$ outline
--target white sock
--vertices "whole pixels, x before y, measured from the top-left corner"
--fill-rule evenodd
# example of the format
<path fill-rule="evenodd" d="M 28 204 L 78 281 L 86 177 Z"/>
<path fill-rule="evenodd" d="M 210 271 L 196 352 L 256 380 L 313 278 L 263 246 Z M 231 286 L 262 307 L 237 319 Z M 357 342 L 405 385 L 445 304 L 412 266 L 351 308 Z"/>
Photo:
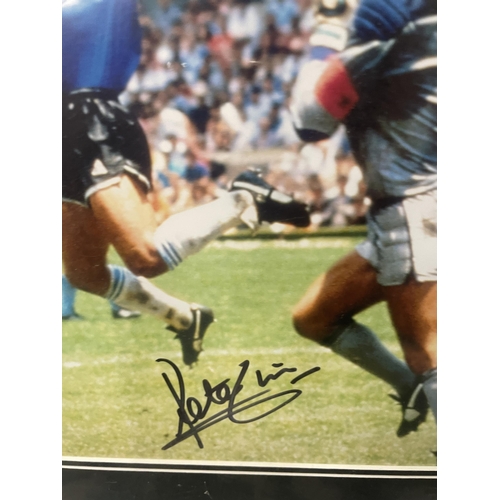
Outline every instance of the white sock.
<path fill-rule="evenodd" d="M 171 216 L 158 227 L 154 235 L 155 247 L 171 271 L 187 257 L 198 252 L 210 242 L 231 228 L 236 226 L 242 222 L 248 223 L 248 214 L 253 208 L 255 225 L 257 222 L 257 215 L 252 195 L 248 191 L 238 190 L 223 195 L 216 200 L 201 206 Z"/>
<path fill-rule="evenodd" d="M 108 265 L 111 275 L 111 280 L 110 287 L 106 295 L 109 300 L 122 307 L 131 310 L 136 310 L 143 313 L 152 315 L 167 323 L 176 329 L 183 330 L 189 327 L 192 322 L 192 313 L 190 304 L 167 294 L 155 286 L 145 278 L 136 276 L 127 269 L 119 266 Z"/>

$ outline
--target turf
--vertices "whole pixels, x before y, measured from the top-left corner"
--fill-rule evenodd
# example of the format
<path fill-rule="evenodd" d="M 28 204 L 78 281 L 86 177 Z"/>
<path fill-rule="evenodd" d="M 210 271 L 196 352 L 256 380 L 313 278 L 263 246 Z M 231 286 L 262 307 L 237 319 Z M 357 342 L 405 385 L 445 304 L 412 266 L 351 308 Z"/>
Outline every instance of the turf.
<path fill-rule="evenodd" d="M 77 309 L 86 321 L 63 323 L 63 455 L 71 456 L 188 460 L 199 460 L 406 466 L 435 466 L 435 459 L 430 450 L 436 450 L 436 427 L 431 415 L 418 432 L 399 440 L 395 434 L 400 418 L 400 409 L 388 395 L 390 387 L 323 348 L 300 337 L 292 331 L 290 310 L 314 278 L 334 261 L 354 247 L 358 238 L 329 238 L 288 242 L 252 240 L 217 242 L 170 273 L 152 281 L 174 296 L 213 307 L 218 321 L 209 330 L 199 364 L 190 370 L 182 364 L 179 343 L 157 320 L 145 316 L 132 320 L 113 320 L 106 300 L 78 292 Z M 168 450 L 162 450 L 163 445 L 175 438 L 178 422 L 175 403 L 162 377 L 162 372 L 172 375 L 166 364 L 156 362 L 156 358 L 167 358 L 178 364 L 182 371 L 187 393 L 204 404 L 203 378 L 214 385 L 227 379 L 232 388 L 240 372 L 240 363 L 248 359 L 250 366 L 237 401 L 268 388 L 272 393 L 299 388 L 302 392 L 294 401 L 262 419 L 239 425 L 226 419 L 199 433 L 204 446 L 201 450 L 192 436 Z M 393 352 L 402 355 L 384 305 L 379 305 L 361 314 L 359 318 L 374 329 Z M 297 368 L 297 373 L 285 373 L 262 389 L 257 385 L 256 370 L 260 370 L 264 376 L 278 371 L 272 363 L 282 363 L 285 368 Z M 239 418 L 248 419 L 271 408 L 271 402 L 242 413 Z M 313 367 L 321 369 L 292 385 L 291 378 Z M 227 408 L 227 404 L 212 407 L 207 416 Z"/>

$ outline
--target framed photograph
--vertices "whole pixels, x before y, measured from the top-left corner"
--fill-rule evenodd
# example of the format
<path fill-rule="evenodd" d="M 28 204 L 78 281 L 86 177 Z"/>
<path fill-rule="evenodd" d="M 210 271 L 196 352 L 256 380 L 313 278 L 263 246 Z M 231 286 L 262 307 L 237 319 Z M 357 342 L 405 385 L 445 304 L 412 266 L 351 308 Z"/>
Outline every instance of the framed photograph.
<path fill-rule="evenodd" d="M 63 498 L 276 499 L 378 498 L 435 499 L 437 472 L 436 409 L 437 373 L 436 350 L 436 1 L 323 0 L 63 0 L 63 159 L 62 394 Z"/>

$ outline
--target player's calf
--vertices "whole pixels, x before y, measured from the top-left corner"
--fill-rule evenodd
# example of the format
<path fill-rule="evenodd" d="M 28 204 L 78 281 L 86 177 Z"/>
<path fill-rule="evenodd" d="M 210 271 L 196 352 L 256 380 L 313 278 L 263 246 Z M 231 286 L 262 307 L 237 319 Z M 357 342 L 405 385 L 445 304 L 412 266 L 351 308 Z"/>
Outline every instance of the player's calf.
<path fill-rule="evenodd" d="M 315 321 L 307 318 L 306 314 L 301 314 L 297 311 L 293 318 L 295 328 L 299 334 L 329 348 L 335 353 L 391 385 L 400 397 L 405 397 L 411 390 L 415 381 L 415 376 L 406 364 L 389 351 L 369 328 L 355 321 L 349 316 L 337 319 L 335 323 L 330 323 Z"/>
<path fill-rule="evenodd" d="M 73 266 L 65 264 L 65 275 L 70 285 L 76 289 L 104 297 L 109 287 L 109 274 L 105 265 L 83 265 Z"/>
<path fill-rule="evenodd" d="M 246 171 L 235 179 L 229 192 L 214 201 L 192 209 L 176 214 L 169 218 L 159 226 L 154 235 L 154 244 L 156 252 L 171 271 L 178 266 L 188 257 L 200 251 L 210 242 L 228 230 L 243 222 L 255 229 L 261 221 L 287 223 L 300 227 L 307 227 L 310 222 L 309 215 L 306 205 L 295 200 L 290 196 L 280 192 L 263 180 L 259 173 L 252 171 Z"/>
<path fill-rule="evenodd" d="M 168 268 L 165 262 L 162 258 L 153 242 L 151 241 L 144 240 L 136 242 L 137 244 L 121 252 L 120 256 L 121 256 L 128 269 L 137 276 L 142 276 L 148 278 L 153 278 L 166 272 Z"/>
<path fill-rule="evenodd" d="M 198 207 L 173 215 L 160 225 L 154 235 L 155 248 L 169 269 L 173 270 L 178 266 L 188 257 L 200 251 L 210 242 L 228 230 L 242 223 L 242 216 L 248 209 L 253 207 L 253 198 L 249 193 L 240 191 L 226 194 L 216 200 Z M 256 215 L 253 223 L 257 224 Z"/>

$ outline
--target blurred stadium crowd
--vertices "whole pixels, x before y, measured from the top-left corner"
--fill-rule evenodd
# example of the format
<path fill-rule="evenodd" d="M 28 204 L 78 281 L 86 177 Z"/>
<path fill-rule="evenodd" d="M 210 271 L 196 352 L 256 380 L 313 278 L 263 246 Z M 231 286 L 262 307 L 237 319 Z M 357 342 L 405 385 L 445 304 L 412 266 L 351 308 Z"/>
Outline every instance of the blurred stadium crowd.
<path fill-rule="evenodd" d="M 309 204 L 311 208 L 312 229 L 322 226 L 341 226 L 364 223 L 367 204 L 361 172 L 352 157 L 342 129 L 329 140 L 314 144 L 303 144 L 294 131 L 289 110 L 291 90 L 298 71 L 307 54 L 308 40 L 314 25 L 314 0 L 143 0 L 140 19 L 145 31 L 140 65 L 119 100 L 138 114 L 151 148 L 155 185 L 154 201 L 159 219 L 217 197 L 220 190 L 227 189 L 228 180 L 245 168 L 253 166 L 262 169 L 268 181 Z"/>

